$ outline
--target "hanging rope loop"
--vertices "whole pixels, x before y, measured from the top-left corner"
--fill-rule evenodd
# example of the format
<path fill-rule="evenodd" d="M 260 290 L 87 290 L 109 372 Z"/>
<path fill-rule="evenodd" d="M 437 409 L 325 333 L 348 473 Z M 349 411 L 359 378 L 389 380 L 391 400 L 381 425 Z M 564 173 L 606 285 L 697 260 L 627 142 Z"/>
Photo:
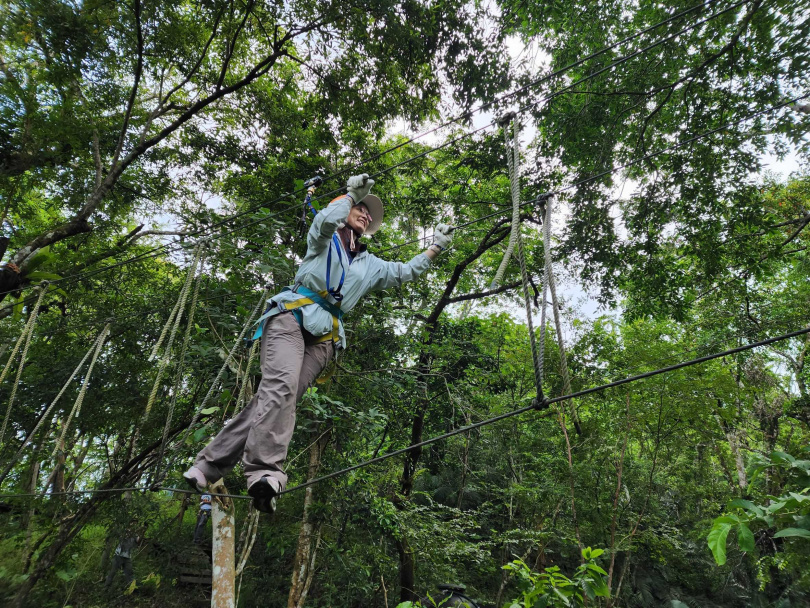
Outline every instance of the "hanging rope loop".
<path fill-rule="evenodd" d="M 520 208 L 519 143 L 519 127 L 516 114 L 512 112 L 503 116 L 500 120 L 503 128 L 512 203 L 512 216 L 509 241 L 503 258 L 490 285 L 490 290 L 494 290 L 500 285 L 507 266 L 519 239 L 520 226 Z"/>
<path fill-rule="evenodd" d="M 526 259 L 520 227 L 519 147 L 518 128 L 515 115 L 506 114 L 501 120 L 504 130 L 504 137 L 513 206 L 512 224 L 509 245 L 491 287 L 496 287 L 502 277 L 509 259 L 515 247 L 517 248 L 517 256 L 520 266 L 522 286 L 526 311 L 536 388 L 536 397 L 532 402 L 532 406 L 542 409 L 548 405 L 542 389 L 545 339 L 545 296 L 547 284 L 547 268 L 543 273 L 541 313 L 540 342 L 538 346 L 534 330 L 530 290 L 531 282 L 526 266 Z M 543 225 L 545 245 L 547 249 L 550 242 L 550 212 L 549 197 L 545 196 L 546 205 Z"/>

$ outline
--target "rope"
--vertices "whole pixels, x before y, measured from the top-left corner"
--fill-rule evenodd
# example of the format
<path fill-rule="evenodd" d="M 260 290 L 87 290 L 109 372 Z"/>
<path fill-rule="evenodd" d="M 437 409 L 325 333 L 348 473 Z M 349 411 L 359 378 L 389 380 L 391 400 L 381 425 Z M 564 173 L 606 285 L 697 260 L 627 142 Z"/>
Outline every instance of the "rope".
<path fill-rule="evenodd" d="M 21 335 L 16 344 L 0 379 L 0 383 L 4 379 L 10 368 L 11 363 L 18 349 L 21 339 L 25 338 L 15 379 L 2 425 L 0 429 L 0 445 L 3 444 L 5 433 L 10 417 L 11 410 L 13 405 L 27 358 L 28 353 L 34 328 L 43 298 L 47 292 L 48 282 L 44 281 L 37 287 L 39 290 L 39 294 L 26 324 Z"/>
<path fill-rule="evenodd" d="M 581 397 L 634 382 L 746 351 L 810 333 L 810 326 L 795 331 L 727 350 L 700 357 L 676 364 L 561 396 L 549 398 L 541 407 L 546 408 L 552 404 Z M 308 481 L 284 490 L 279 495 L 294 492 L 350 472 L 443 440 L 461 434 L 537 409 L 538 405 L 533 404 L 466 426 L 457 428 L 449 432 L 409 446 Z M 111 488 L 94 490 L 55 492 L 46 494 L 36 493 L 0 494 L 0 499 L 27 497 L 37 497 L 63 495 L 105 493 L 135 491 L 165 491 L 186 494 L 200 494 L 195 490 L 158 486 L 150 487 Z M 246 495 L 208 493 L 214 496 L 249 500 L 253 498 Z"/>
<path fill-rule="evenodd" d="M 241 575 L 244 569 L 255 542 L 258 530 L 258 524 L 260 512 L 254 509 L 252 503 L 249 506 L 249 512 L 246 518 L 247 525 L 244 529 L 243 536 L 240 540 L 240 544 L 242 544 L 242 549 L 235 572 L 236 575 Z M 250 538 L 245 545 L 245 533 Z"/>
<path fill-rule="evenodd" d="M 545 216 L 543 222 L 544 264 L 544 269 L 542 277 L 541 296 L 541 311 L 540 344 L 538 350 L 538 354 L 540 373 L 542 378 L 544 367 L 544 360 L 547 322 L 546 321 L 546 298 L 551 270 L 550 237 L 552 202 L 551 197 L 545 200 Z M 540 402 L 543 399 L 541 391 L 538 395 Z"/>
<path fill-rule="evenodd" d="M 563 382 L 563 393 L 566 394 L 572 393 L 570 373 L 567 364 L 567 355 L 562 332 L 562 326 L 559 305 L 557 298 L 555 281 L 550 258 L 551 258 L 549 250 L 546 262 L 549 266 L 548 279 L 548 285 L 551 296 L 551 304 L 554 317 L 558 346 L 560 353 L 560 371 Z M 572 400 L 568 400 L 570 415 L 578 433 L 581 433 L 578 416 Z"/>
<path fill-rule="evenodd" d="M 148 360 L 153 361 L 170 326 L 171 330 L 163 354 L 159 362 L 156 376 L 142 419 L 142 423 L 147 420 L 155 401 L 162 382 L 163 374 L 167 366 L 172 353 L 172 347 L 177 334 L 191 286 L 198 267 L 201 263 L 202 251 L 202 241 L 195 248 L 192 261 L 187 273 L 186 278 L 182 287 L 176 304 Z"/>
<path fill-rule="evenodd" d="M 504 117 L 503 122 L 504 141 L 507 154 L 507 161 L 509 168 L 510 189 L 512 202 L 512 214 L 511 229 L 508 244 L 502 260 L 490 285 L 490 290 L 496 289 L 500 284 L 519 237 L 520 225 L 519 144 L 518 140 L 519 128 L 516 115 L 512 113 Z M 510 142 L 510 126 L 513 135 Z M 510 156 L 510 146 L 512 150 Z"/>
<path fill-rule="evenodd" d="M 185 442 L 191 429 L 199 419 L 202 411 L 205 407 L 219 384 L 233 358 L 237 348 L 241 345 L 244 338 L 262 307 L 268 294 L 267 288 L 265 288 L 257 304 L 254 308 L 235 341 L 233 346 L 226 357 L 216 377 L 200 405 L 196 410 L 192 419 L 184 434 L 174 445 L 174 447 L 180 447 Z"/>
<path fill-rule="evenodd" d="M 51 458 L 55 457 L 58 452 L 64 452 L 64 441 L 68 429 L 71 423 L 73 418 L 79 415 L 83 401 L 85 397 L 90 379 L 95 365 L 99 355 L 103 347 L 107 336 L 110 330 L 111 324 L 107 323 L 94 344 L 95 350 L 85 376 L 79 393 L 75 401 L 72 409 L 62 429 L 61 435 L 52 453 Z"/>
<path fill-rule="evenodd" d="M 187 348 L 190 338 L 191 330 L 193 326 L 195 313 L 198 302 L 203 273 L 203 267 L 202 260 L 200 260 L 199 271 L 195 285 L 191 303 L 189 309 L 187 324 L 184 335 L 179 357 L 179 362 L 175 374 L 173 386 L 174 386 L 163 431 L 154 479 L 159 483 L 161 479 L 161 472 L 162 464 L 171 424 L 181 386 L 185 365 L 185 359 Z"/>
<path fill-rule="evenodd" d="M 69 386 L 94 351 L 98 341 L 98 335 L 81 360 L 39 420 L 32 431 L 28 434 L 7 467 L 0 476 L 0 486 L 10 471 L 19 461 L 22 455 L 23 450 L 29 444 L 41 427 L 48 419 L 50 414 Z"/>
<path fill-rule="evenodd" d="M 520 114 L 543 102 L 547 102 L 582 83 L 604 73 L 673 39 L 688 31 L 707 23 L 751 1 L 741 0 L 640 49 L 626 55 L 546 96 L 519 109 Z M 239 227 L 213 235 L 214 230 L 247 214 L 305 192 L 306 188 L 302 188 L 291 193 L 286 193 L 271 201 L 258 204 L 224 218 L 208 227 L 209 234 L 203 236 L 220 238 L 232 233 L 262 222 L 298 207 L 300 203 L 296 202 L 285 208 Z M 155 247 L 151 250 L 103 268 L 61 278 L 59 282 L 71 280 L 77 281 L 128 263 L 159 255 L 163 252 L 168 253 L 179 250 L 182 246 L 180 240 Z M 619 45 L 676 19 L 689 12 L 706 6 L 709 2 L 702 4 L 672 16 L 651 27 L 630 36 L 610 46 L 538 80 L 535 84 L 557 76 L 591 58 L 606 52 Z M 376 177 L 457 143 L 497 124 L 492 122 L 423 152 L 374 173 L 370 177 Z M 370 160 L 364 160 L 327 178 L 333 179 L 365 165 Z M 204 234 L 202 229 L 183 236 L 187 238 Z M 340 188 L 319 196 L 316 200 L 330 196 L 342 189 Z M 380 154 L 385 154 L 398 148 L 394 147 Z M 462 115 L 456 121 L 466 119 L 467 115 Z M 794 99 L 788 103 L 794 103 L 800 99 Z M 433 131 L 429 131 L 419 137 L 426 135 Z M 519 88 L 516 94 L 524 90 Z"/>
<path fill-rule="evenodd" d="M 519 153 L 518 128 L 512 115 L 512 141 L 509 140 L 508 130 L 504 128 L 505 143 L 508 171 L 513 202 L 513 217 L 512 232 L 510 236 L 510 242 L 513 237 L 517 245 L 525 307 L 526 311 L 536 390 L 538 404 L 544 400 L 542 387 L 543 373 L 542 349 L 538 350 L 533 323 L 530 291 L 530 279 L 526 268 L 523 242 L 519 220 Z M 515 221 L 515 210 L 517 214 L 517 225 Z"/>

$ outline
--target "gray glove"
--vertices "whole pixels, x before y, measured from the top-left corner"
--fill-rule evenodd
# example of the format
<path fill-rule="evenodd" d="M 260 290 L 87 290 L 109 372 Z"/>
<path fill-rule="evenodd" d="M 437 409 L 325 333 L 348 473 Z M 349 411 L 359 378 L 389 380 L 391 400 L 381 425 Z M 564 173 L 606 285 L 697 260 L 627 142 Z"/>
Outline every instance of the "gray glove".
<path fill-rule="evenodd" d="M 371 187 L 375 184 L 374 180 L 369 178 L 368 174 L 364 174 L 366 173 L 350 177 L 347 181 L 347 190 L 353 199 L 355 204 L 359 203 L 365 196 L 369 194 Z"/>
<path fill-rule="evenodd" d="M 434 237 L 433 244 L 438 245 L 442 250 L 446 249 L 451 245 L 453 237 L 452 234 L 452 226 L 444 224 L 439 224 L 434 230 Z"/>

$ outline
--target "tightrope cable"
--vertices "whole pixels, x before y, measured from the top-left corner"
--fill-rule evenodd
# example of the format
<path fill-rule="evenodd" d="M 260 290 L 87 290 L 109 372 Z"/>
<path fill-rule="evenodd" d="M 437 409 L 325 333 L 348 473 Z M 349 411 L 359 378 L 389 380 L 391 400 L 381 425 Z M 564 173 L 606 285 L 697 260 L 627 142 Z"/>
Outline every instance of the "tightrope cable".
<path fill-rule="evenodd" d="M 805 328 L 770 338 L 676 364 L 564 395 L 546 399 L 541 405 L 534 404 L 513 410 L 463 427 L 459 427 L 449 432 L 403 448 L 302 483 L 284 490 L 278 494 L 288 494 L 408 452 L 446 439 L 479 428 L 531 411 L 539 411 L 555 403 L 577 398 L 695 365 L 746 351 L 810 333 L 810 326 Z M 197 491 L 162 486 L 156 487 L 104 488 L 106 489 L 44 493 L 0 494 L 0 499 L 23 497 L 41 497 L 76 494 L 87 494 L 107 492 L 142 491 L 156 490 L 199 495 Z M 218 496 L 241 499 L 253 499 L 248 495 L 218 494 Z"/>

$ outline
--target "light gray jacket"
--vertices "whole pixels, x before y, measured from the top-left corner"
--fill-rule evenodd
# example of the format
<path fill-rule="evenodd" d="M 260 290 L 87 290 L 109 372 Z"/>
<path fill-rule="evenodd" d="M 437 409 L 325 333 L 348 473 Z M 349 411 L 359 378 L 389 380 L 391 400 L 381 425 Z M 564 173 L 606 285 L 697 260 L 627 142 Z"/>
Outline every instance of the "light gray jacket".
<path fill-rule="evenodd" d="M 384 261 L 365 251 L 357 253 L 351 263 L 340 239 L 341 256 L 337 256 L 336 246 L 332 238 L 339 226 L 345 223 L 352 206 L 352 199 L 348 196 L 342 196 L 333 201 L 316 215 L 308 233 L 306 254 L 296 274 L 295 281 L 313 291 L 319 292 L 326 289 L 326 268 L 330 246 L 332 250 L 329 287 L 336 290 L 342 274 L 341 259 L 345 274 L 340 307 L 344 313 L 350 312 L 363 296 L 372 291 L 382 290 L 414 280 L 430 266 L 430 259 L 422 252 L 406 263 Z M 304 328 L 315 336 L 324 336 L 332 331 L 332 315 L 315 303 L 301 308 Z M 277 303 L 295 301 L 303 296 L 286 290 L 270 298 Z M 339 329 L 341 347 L 346 348 L 344 328 L 341 321 Z M 329 295 L 328 300 L 334 303 L 334 299 Z"/>

